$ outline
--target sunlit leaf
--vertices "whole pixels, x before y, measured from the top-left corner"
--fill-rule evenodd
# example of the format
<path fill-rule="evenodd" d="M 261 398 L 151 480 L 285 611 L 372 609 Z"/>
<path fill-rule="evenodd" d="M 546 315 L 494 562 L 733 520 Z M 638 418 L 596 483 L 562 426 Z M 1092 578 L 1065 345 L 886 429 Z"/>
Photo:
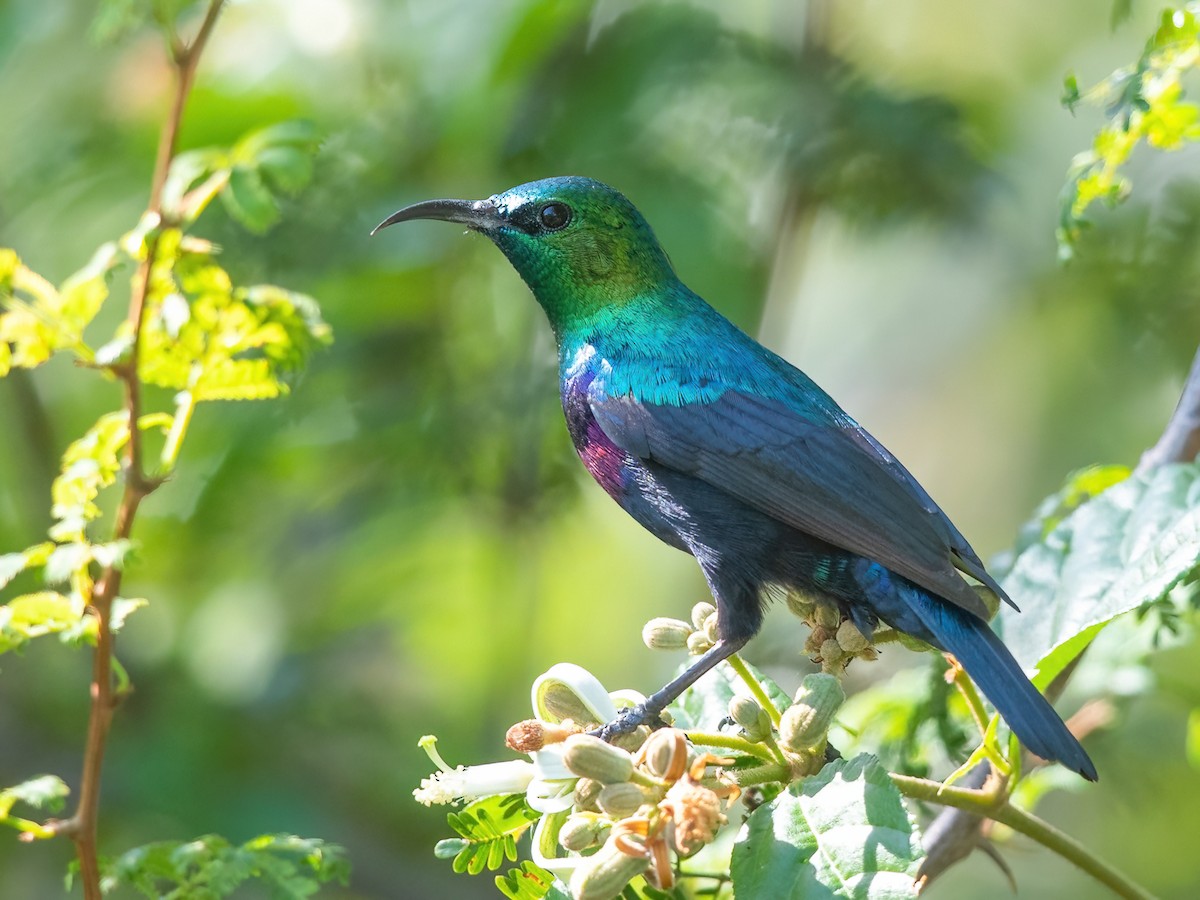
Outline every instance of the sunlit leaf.
<path fill-rule="evenodd" d="M 43 591 L 19 596 L 0 606 L 0 653 L 19 648 L 29 641 L 37 637 L 66 631 L 79 625 L 84 612 L 83 603 L 76 598 L 51 591 Z"/>
<path fill-rule="evenodd" d="M 1043 688 L 1113 617 L 1164 597 L 1200 564 L 1200 464 L 1177 464 L 1133 476 L 1103 491 L 1056 524 L 1042 540 L 1028 545 L 1019 555 L 1001 582 L 1021 606 L 1023 612 L 1002 614 L 996 625 L 1022 666 L 1039 668 L 1034 682 Z"/>
<path fill-rule="evenodd" d="M 798 782 L 751 814 L 740 832 L 732 854 L 731 871 L 737 896 L 771 898 L 775 900 L 813 900 L 818 897 L 845 900 L 885 900 L 916 897 L 914 879 L 923 857 L 919 833 L 886 770 L 872 756 L 863 755 L 850 760 L 838 760 L 825 766 L 818 774 Z"/>
<path fill-rule="evenodd" d="M 60 811 L 69 792 L 69 788 L 61 778 L 51 775 L 43 775 L 14 786 L 0 790 L 0 820 L 7 818 L 14 805 L 19 802 L 36 808 L 54 812 Z"/>

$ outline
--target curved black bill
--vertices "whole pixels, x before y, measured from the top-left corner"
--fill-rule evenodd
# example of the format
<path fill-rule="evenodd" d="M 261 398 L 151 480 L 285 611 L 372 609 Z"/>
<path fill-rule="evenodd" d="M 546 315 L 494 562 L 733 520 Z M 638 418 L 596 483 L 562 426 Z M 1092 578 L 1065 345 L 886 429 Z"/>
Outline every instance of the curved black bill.
<path fill-rule="evenodd" d="M 420 202 L 403 208 L 389 216 L 371 231 L 372 236 L 384 228 L 399 222 L 420 219 L 434 219 L 462 224 L 474 229 L 487 230 L 495 227 L 501 223 L 499 212 L 491 200 L 470 201 L 466 200 L 443 199 Z"/>

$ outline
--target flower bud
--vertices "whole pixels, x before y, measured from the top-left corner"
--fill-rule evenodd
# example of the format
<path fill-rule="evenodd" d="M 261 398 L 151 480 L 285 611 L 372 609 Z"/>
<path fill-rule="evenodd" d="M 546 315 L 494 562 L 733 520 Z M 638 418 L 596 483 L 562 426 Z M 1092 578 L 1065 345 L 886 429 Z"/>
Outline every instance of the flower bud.
<path fill-rule="evenodd" d="M 590 778 L 606 785 L 630 781 L 634 767 L 631 755 L 626 751 L 613 746 L 594 736 L 587 734 L 574 734 L 564 743 L 563 762 L 571 772 L 581 777 Z"/>
<path fill-rule="evenodd" d="M 688 638 L 694 630 L 690 624 L 681 620 L 663 617 L 659 617 L 650 620 L 643 628 L 642 639 L 646 646 L 651 649 L 673 650 L 684 649 L 687 645 Z"/>
<path fill-rule="evenodd" d="M 835 606 L 829 603 L 822 602 L 817 604 L 814 613 L 816 622 L 820 625 L 831 631 L 835 631 L 839 626 L 841 619 L 841 614 L 839 609 Z"/>
<path fill-rule="evenodd" d="M 812 617 L 815 611 L 815 603 L 809 596 L 793 591 L 789 591 L 785 598 L 787 606 L 792 613 L 802 620 L 807 621 Z"/>
<path fill-rule="evenodd" d="M 607 784 L 601 791 L 598 797 L 598 804 L 602 812 L 616 819 L 622 819 L 634 814 L 646 800 L 646 795 L 639 786 L 631 782 Z"/>
<path fill-rule="evenodd" d="M 616 846 L 611 836 L 599 851 L 576 869 L 570 880 L 570 893 L 573 900 L 611 900 L 619 895 L 631 880 L 646 870 L 649 861 L 644 857 L 628 855 Z"/>
<path fill-rule="evenodd" d="M 704 620 L 703 629 L 705 634 L 712 643 L 716 643 L 719 638 L 719 613 L 713 612 Z"/>
<path fill-rule="evenodd" d="M 846 655 L 837 639 L 831 638 L 824 641 L 821 645 L 819 652 L 821 659 L 826 662 L 832 664 L 842 659 Z"/>
<path fill-rule="evenodd" d="M 690 655 L 701 655 L 711 649 L 713 643 L 703 631 L 697 631 L 688 636 L 686 645 Z"/>
<path fill-rule="evenodd" d="M 785 747 L 795 753 L 802 753 L 820 745 L 824 740 L 836 713 L 845 698 L 841 685 L 836 677 L 826 674 L 813 674 L 806 677 L 796 695 L 794 705 L 784 712 L 780 724 L 780 738 Z"/>
<path fill-rule="evenodd" d="M 697 630 L 702 629 L 707 618 L 712 614 L 716 612 L 716 608 L 712 603 L 706 602 L 699 602 L 692 607 L 691 616 L 692 623 Z"/>
<path fill-rule="evenodd" d="M 570 734 L 578 732 L 579 728 L 569 721 L 559 724 L 542 722 L 536 719 L 529 719 L 513 725 L 506 734 L 505 743 L 511 749 L 520 753 L 531 753 L 543 749 L 546 745 L 561 742 Z"/>
<path fill-rule="evenodd" d="M 747 739 L 753 742 L 759 742 L 765 739 L 771 730 L 771 722 L 768 714 L 753 698 L 739 694 L 731 700 L 729 708 L 731 717 L 743 730 Z"/>
<path fill-rule="evenodd" d="M 653 732 L 649 725 L 640 725 L 631 731 L 618 734 L 611 738 L 611 745 L 633 754 L 638 751 Z M 661 717 L 668 718 L 664 712 Z"/>
<path fill-rule="evenodd" d="M 602 842 L 610 828 L 610 823 L 593 814 L 589 815 L 573 814 L 565 822 L 559 832 L 558 839 L 561 846 L 568 851 L 579 852 L 586 850 Z"/>
<path fill-rule="evenodd" d="M 688 745 L 683 732 L 677 729 L 667 728 L 655 732 L 646 742 L 643 749 L 646 767 L 652 775 L 670 781 L 679 780 L 687 769 L 688 759 Z"/>
<path fill-rule="evenodd" d="M 836 634 L 836 641 L 845 652 L 853 654 L 866 648 L 870 644 L 869 640 L 855 625 L 852 620 L 846 619 L 838 628 Z"/>
<path fill-rule="evenodd" d="M 597 804 L 598 796 L 603 787 L 601 783 L 589 778 L 580 778 L 576 783 L 573 799 L 573 805 L 579 810 L 596 812 L 599 808 Z"/>

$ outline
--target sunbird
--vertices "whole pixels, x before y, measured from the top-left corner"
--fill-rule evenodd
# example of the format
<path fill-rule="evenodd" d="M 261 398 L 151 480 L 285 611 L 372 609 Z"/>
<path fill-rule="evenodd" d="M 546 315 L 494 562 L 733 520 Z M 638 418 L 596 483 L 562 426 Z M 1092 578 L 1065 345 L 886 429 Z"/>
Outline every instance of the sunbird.
<path fill-rule="evenodd" d="M 988 624 L 988 608 L 979 593 L 989 591 L 1017 609 L 964 537 L 904 466 L 803 372 L 744 333 L 681 282 L 643 215 L 619 191 L 590 178 L 567 176 L 529 182 L 483 200 L 431 200 L 404 207 L 381 222 L 371 234 L 398 222 L 428 218 L 456 223 L 486 236 L 506 255 L 545 312 L 557 342 L 562 406 L 573 445 L 589 473 L 624 510 L 657 538 L 697 559 L 718 610 L 718 640 L 682 674 L 600 731 L 605 738 L 658 721 L 667 705 L 714 666 L 740 649 L 759 631 L 771 590 L 788 590 L 835 605 L 869 638 L 880 621 L 954 656 L 1029 750 L 1095 781 L 1098 774 L 1089 756 Z"/>

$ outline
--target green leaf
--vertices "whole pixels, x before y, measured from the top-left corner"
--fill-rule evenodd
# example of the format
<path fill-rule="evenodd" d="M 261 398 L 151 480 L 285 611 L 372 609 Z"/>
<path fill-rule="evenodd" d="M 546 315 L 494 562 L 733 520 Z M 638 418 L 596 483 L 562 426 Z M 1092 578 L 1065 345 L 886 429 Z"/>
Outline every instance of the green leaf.
<path fill-rule="evenodd" d="M 0 653 L 21 647 L 31 639 L 53 633 L 63 632 L 79 626 L 84 613 L 83 603 L 78 598 L 51 591 L 43 591 L 19 596 L 0 607 Z"/>
<path fill-rule="evenodd" d="M 519 867 L 511 869 L 504 875 L 497 875 L 494 882 L 500 893 L 511 900 L 540 900 L 549 896 L 553 900 L 571 900 L 567 887 L 556 879 L 554 875 L 531 861 L 525 861 Z"/>
<path fill-rule="evenodd" d="M 138 370 L 145 381 L 171 389 L 191 391 L 193 401 L 265 399 L 287 392 L 289 380 L 303 368 L 314 348 L 330 341 L 330 332 L 312 298 L 270 285 L 235 288 L 227 272 L 213 261 L 211 252 L 173 241 L 173 257 L 164 259 L 168 266 L 150 294 Z"/>
<path fill-rule="evenodd" d="M 231 170 L 228 182 L 219 195 L 230 214 L 248 230 L 255 233 L 263 233 L 278 221 L 280 214 L 278 206 L 270 190 L 264 182 L 261 173 L 255 168 L 239 165 Z"/>
<path fill-rule="evenodd" d="M 1113 485 L 1057 523 L 1042 540 L 1029 545 L 1020 553 L 1001 583 L 1022 608 L 1022 613 L 1001 614 L 997 628 L 1022 666 L 1039 668 L 1034 683 L 1044 688 L 1115 616 L 1163 598 L 1200 565 L 1200 464 L 1168 465 Z"/>
<path fill-rule="evenodd" d="M 741 830 L 732 854 L 731 869 L 735 892 L 740 897 L 769 897 L 775 900 L 815 900 L 820 897 L 853 900 L 890 900 L 917 896 L 913 880 L 923 858 L 919 834 L 888 774 L 873 756 L 863 755 L 850 760 L 838 760 L 825 766 L 818 774 L 792 785 L 774 800 L 754 811 Z"/>
<path fill-rule="evenodd" d="M 26 781 L 18 785 L 0 790 L 0 821 L 6 819 L 15 804 L 19 802 L 51 812 L 57 812 L 61 810 L 69 793 L 69 788 L 61 778 L 53 775 L 43 775 Z"/>
<path fill-rule="evenodd" d="M 222 898 L 233 894 L 243 883 L 253 880 L 263 883 L 274 897 L 301 900 L 318 892 L 322 884 L 333 882 L 347 884 L 349 876 L 349 865 L 340 847 L 318 840 L 286 835 L 263 835 L 236 847 L 220 836 L 207 835 L 189 842 L 166 841 L 135 848 L 102 865 L 104 891 L 108 893 L 123 885 L 139 891 L 147 897 L 180 900 L 187 898 Z"/>
<path fill-rule="evenodd" d="M 86 524 L 101 515 L 95 500 L 101 490 L 114 482 L 120 470 L 120 455 L 129 437 L 128 415 L 124 412 L 114 412 L 102 416 L 84 436 L 72 443 L 64 454 L 61 473 L 52 484 L 52 515 L 59 521 L 51 530 L 51 536 L 61 542 L 84 541 Z"/>
<path fill-rule="evenodd" d="M 729 665 L 722 665 L 715 668 L 677 698 L 667 709 L 674 718 L 675 726 L 682 729 L 715 731 L 721 721 L 729 717 L 729 704 L 736 694 L 747 695 L 749 691 L 745 683 Z M 791 699 L 774 681 L 757 669 L 747 663 L 747 667 L 761 685 L 780 711 L 791 705 Z M 688 667 L 686 662 L 680 668 L 680 673 Z"/>
<path fill-rule="evenodd" d="M 493 871 L 500 867 L 508 855 L 506 848 L 510 842 L 520 837 L 540 818 L 540 814 L 527 805 L 524 794 L 507 794 L 493 796 L 474 801 L 459 811 L 448 814 L 448 824 L 464 839 L 460 842 L 453 839 L 439 842 L 434 854 L 446 859 L 453 848 L 453 872 L 478 874 L 486 868 Z"/>
<path fill-rule="evenodd" d="M 1193 708 L 1189 713 L 1186 736 L 1186 753 L 1188 761 L 1194 769 L 1200 771 L 1200 708 Z"/>

